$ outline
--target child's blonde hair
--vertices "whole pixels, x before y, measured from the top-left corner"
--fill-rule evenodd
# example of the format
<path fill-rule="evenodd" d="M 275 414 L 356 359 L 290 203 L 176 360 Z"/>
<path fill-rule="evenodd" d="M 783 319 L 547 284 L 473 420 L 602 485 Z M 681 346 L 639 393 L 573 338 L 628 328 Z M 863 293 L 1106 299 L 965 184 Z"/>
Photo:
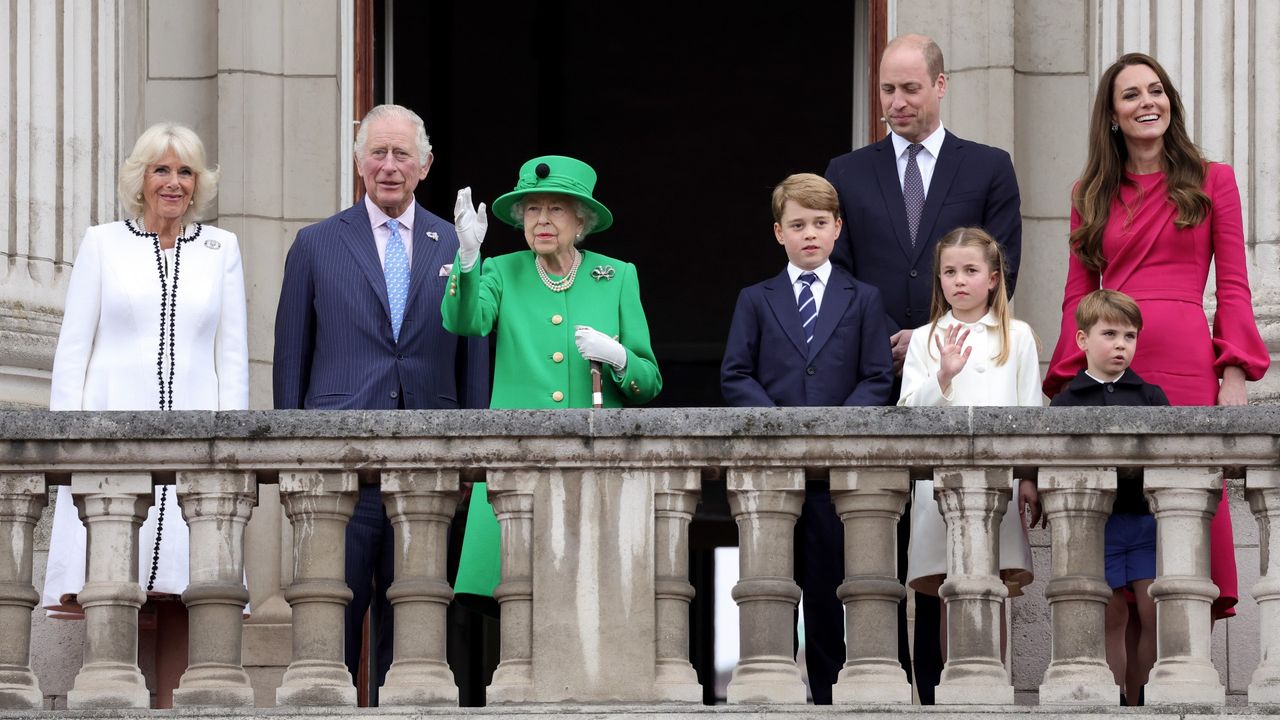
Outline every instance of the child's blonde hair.
<path fill-rule="evenodd" d="M 837 192 L 831 183 L 821 176 L 811 173 L 797 173 L 789 176 L 776 186 L 772 193 L 771 204 L 775 222 L 780 224 L 787 200 L 793 200 L 800 206 L 811 210 L 828 211 L 836 218 L 840 218 L 840 206 Z"/>
<path fill-rule="evenodd" d="M 1074 316 L 1078 330 L 1088 333 L 1095 324 L 1104 320 L 1117 323 L 1127 324 L 1140 331 L 1143 326 L 1143 320 L 1139 306 L 1130 296 L 1114 290 L 1100 289 L 1087 294 L 1078 305 Z"/>
<path fill-rule="evenodd" d="M 973 227 L 962 227 L 953 230 L 942 237 L 936 244 L 934 256 L 934 267 L 930 327 L 930 338 L 936 329 L 939 321 L 951 308 L 945 297 L 941 282 L 941 256 L 944 249 L 968 247 L 979 249 L 989 268 L 997 273 L 996 286 L 988 293 L 987 306 L 997 321 L 1001 341 L 1000 350 L 993 360 L 998 367 L 1008 360 L 1010 353 L 1010 322 L 1012 318 L 1008 304 L 1004 255 L 1000 246 L 991 235 L 981 228 Z"/>

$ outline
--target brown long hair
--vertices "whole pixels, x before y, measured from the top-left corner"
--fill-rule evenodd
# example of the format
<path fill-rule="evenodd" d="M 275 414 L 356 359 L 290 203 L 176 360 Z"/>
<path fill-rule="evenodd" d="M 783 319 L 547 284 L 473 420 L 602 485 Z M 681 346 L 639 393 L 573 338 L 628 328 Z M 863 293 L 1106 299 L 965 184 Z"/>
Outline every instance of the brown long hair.
<path fill-rule="evenodd" d="M 1194 227 L 1204 220 L 1211 208 L 1211 201 L 1202 188 L 1206 169 L 1206 160 L 1186 132 L 1184 107 L 1180 96 L 1165 70 L 1154 58 L 1142 53 L 1129 53 L 1122 56 L 1104 72 L 1099 82 L 1090 120 L 1088 158 L 1083 172 L 1073 191 L 1072 204 L 1081 219 L 1080 225 L 1071 233 L 1069 242 L 1072 253 L 1089 269 L 1101 271 L 1107 263 L 1102 251 L 1102 237 L 1113 202 L 1122 184 L 1131 183 L 1124 175 L 1128 152 L 1123 133 L 1111 130 L 1114 107 L 1114 88 L 1116 76 L 1127 67 L 1142 64 L 1152 69 L 1162 85 L 1170 104 L 1170 122 L 1163 139 L 1163 161 L 1168 197 L 1179 210 L 1174 224 L 1179 228 Z"/>
<path fill-rule="evenodd" d="M 1000 351 L 994 359 L 995 365 L 1000 366 L 1008 360 L 1010 353 L 1010 324 L 1012 317 L 1009 309 L 1006 285 L 1006 271 L 1004 255 L 1000 246 L 990 234 L 978 227 L 961 227 L 950 231 L 938 241 L 935 248 L 933 285 L 929 339 L 933 336 L 939 321 L 951 308 L 945 297 L 941 282 L 941 256 L 944 249 L 959 247 L 972 247 L 980 250 L 985 261 L 990 269 L 998 273 L 997 285 L 988 292 L 987 306 L 998 322 L 1001 341 Z M 932 358 L 932 346 L 929 354 Z"/>

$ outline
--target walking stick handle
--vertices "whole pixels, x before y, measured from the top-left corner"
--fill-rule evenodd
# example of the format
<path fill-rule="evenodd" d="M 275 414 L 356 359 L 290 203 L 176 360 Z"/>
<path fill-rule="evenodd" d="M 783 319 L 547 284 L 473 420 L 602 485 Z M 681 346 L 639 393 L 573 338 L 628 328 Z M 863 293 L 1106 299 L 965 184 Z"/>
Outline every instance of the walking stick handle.
<path fill-rule="evenodd" d="M 602 376 L 601 363 L 598 361 L 590 361 L 589 365 L 592 379 L 592 407 L 598 409 L 603 408 Z"/>

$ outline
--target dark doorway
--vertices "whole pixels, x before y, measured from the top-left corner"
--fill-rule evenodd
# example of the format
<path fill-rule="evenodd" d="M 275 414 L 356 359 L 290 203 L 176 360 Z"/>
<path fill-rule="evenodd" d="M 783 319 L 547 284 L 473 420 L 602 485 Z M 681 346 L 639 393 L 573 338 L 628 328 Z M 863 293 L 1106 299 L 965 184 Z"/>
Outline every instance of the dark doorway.
<path fill-rule="evenodd" d="M 718 379 L 719 362 L 738 290 L 782 270 L 786 258 L 772 236 L 769 191 L 791 172 L 823 172 L 829 159 L 851 148 L 855 2 L 806 7 L 710 3 L 615 3 L 566 0 L 517 4 L 382 0 L 375 5 L 375 102 L 386 102 L 386 12 L 392 12 L 392 100 L 417 111 L 426 121 L 435 149 L 436 162 L 417 195 L 427 209 L 449 218 L 457 189 L 470 184 L 477 200 L 489 201 L 513 186 L 520 163 L 538 154 L 567 154 L 591 163 L 600 175 L 595 195 L 615 213 L 615 227 L 586 241 L 591 249 L 635 263 L 665 387 L 654 406 L 713 406 L 722 404 Z M 525 248 L 521 233 L 495 222 L 490 225 L 484 254 L 499 254 Z"/>

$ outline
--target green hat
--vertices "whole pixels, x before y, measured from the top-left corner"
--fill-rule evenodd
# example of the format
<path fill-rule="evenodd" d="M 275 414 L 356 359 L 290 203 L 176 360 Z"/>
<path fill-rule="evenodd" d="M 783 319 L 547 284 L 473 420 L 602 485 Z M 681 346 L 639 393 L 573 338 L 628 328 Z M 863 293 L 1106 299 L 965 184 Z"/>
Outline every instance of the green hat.
<path fill-rule="evenodd" d="M 512 217 L 511 210 L 514 204 L 525 195 L 537 193 L 553 193 L 567 195 L 581 202 L 597 215 L 598 222 L 591 232 L 600 232 L 611 226 L 613 221 L 612 213 L 602 204 L 593 198 L 592 194 L 597 178 L 596 172 L 587 164 L 573 158 L 562 156 L 549 155 L 534 158 L 521 166 L 515 189 L 493 201 L 492 208 L 494 217 L 515 227 L 523 227 L 523 221 Z"/>

